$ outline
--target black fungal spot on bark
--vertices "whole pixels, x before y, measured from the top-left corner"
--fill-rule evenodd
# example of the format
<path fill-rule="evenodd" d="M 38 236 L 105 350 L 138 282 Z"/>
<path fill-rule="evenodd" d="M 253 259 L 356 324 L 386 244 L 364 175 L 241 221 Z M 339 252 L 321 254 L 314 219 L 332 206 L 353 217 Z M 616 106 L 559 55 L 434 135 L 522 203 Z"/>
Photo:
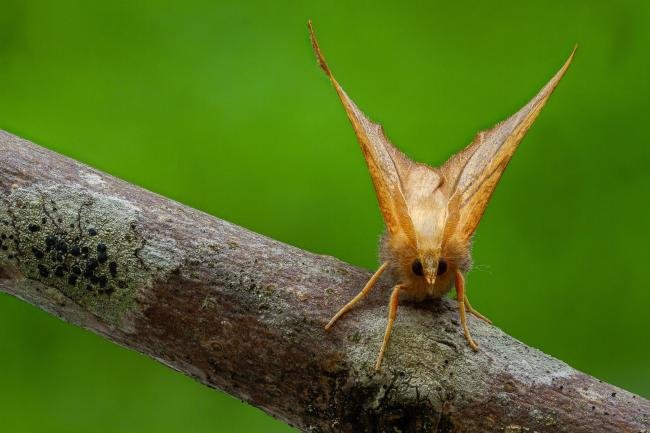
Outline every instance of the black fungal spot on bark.
<path fill-rule="evenodd" d="M 86 266 L 85 270 L 87 273 L 91 273 L 95 271 L 98 267 L 99 266 L 98 261 L 94 259 L 90 259 L 86 264 Z"/>
<path fill-rule="evenodd" d="M 55 271 L 55 275 L 60 278 L 63 278 L 66 274 L 68 271 L 68 270 L 67 266 L 63 265 L 60 265 L 56 267 Z"/>
<path fill-rule="evenodd" d="M 44 252 L 39 249 L 35 247 L 32 247 L 32 252 L 35 257 L 40 260 L 44 258 Z"/>
<path fill-rule="evenodd" d="M 55 200 L 42 201 L 42 192 L 33 193 L 27 192 L 26 198 L 17 199 L 8 204 L 15 209 L 12 222 L 0 218 L 0 257 L 17 261 L 21 270 L 27 278 L 39 280 L 48 287 L 57 290 L 67 298 L 87 307 L 96 314 L 110 320 L 119 320 L 120 315 L 132 302 L 132 294 L 128 291 L 132 281 L 138 281 L 146 276 L 139 272 L 141 263 L 130 255 L 141 241 L 139 234 L 131 232 L 131 221 L 123 221 L 119 218 L 105 220 L 109 207 L 98 207 L 96 212 L 91 206 L 95 198 L 90 198 L 78 209 L 70 209 L 70 204 L 74 205 L 78 197 L 74 194 L 64 193 L 65 205 L 55 206 Z M 109 299 L 116 291 L 118 295 Z M 118 281 L 118 268 L 121 275 Z M 106 203 L 113 207 L 117 204 Z M 134 272 L 129 272 L 131 265 Z"/>
<path fill-rule="evenodd" d="M 66 241 L 63 239 L 58 239 L 55 247 L 57 251 L 58 251 L 63 254 L 66 254 L 68 250 L 68 247 Z"/>
<path fill-rule="evenodd" d="M 40 275 L 41 277 L 48 278 L 50 274 L 49 268 L 48 270 L 44 265 L 40 264 L 39 263 L 37 267 Z"/>
<path fill-rule="evenodd" d="M 57 225 L 48 230 L 47 221 L 53 218 L 48 212 L 48 217 L 41 217 L 41 225 L 34 223 L 29 223 L 24 226 L 29 234 L 45 231 L 42 237 L 28 238 L 26 247 L 32 254 L 35 259 L 41 262 L 35 265 L 39 278 L 49 278 L 53 276 L 68 283 L 60 289 L 75 300 L 80 295 L 73 292 L 67 293 L 65 287 L 71 286 L 76 287 L 80 279 L 85 281 L 86 290 L 97 293 L 93 287 L 98 287 L 98 292 L 111 294 L 114 290 L 113 285 L 118 286 L 118 282 L 111 283 L 110 279 L 116 276 L 118 266 L 116 260 L 107 265 L 103 265 L 108 261 L 108 246 L 104 241 L 89 246 L 90 237 L 98 236 L 98 230 L 93 227 L 89 228 L 87 238 L 77 232 L 69 232 Z M 0 249 L 8 251 L 7 239 L 12 239 L 14 235 L 2 233 L 0 237 Z M 63 218 L 58 218 L 59 223 L 63 224 Z M 69 224 L 70 228 L 75 228 L 75 224 Z M 14 258 L 13 253 L 9 258 Z"/>

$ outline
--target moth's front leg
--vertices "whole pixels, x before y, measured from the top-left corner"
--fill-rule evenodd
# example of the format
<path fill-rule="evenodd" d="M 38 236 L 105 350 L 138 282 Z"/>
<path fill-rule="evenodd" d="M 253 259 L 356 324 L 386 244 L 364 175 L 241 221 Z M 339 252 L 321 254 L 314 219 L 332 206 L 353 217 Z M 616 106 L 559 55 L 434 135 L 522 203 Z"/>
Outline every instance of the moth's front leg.
<path fill-rule="evenodd" d="M 399 299 L 400 290 L 405 286 L 401 284 L 394 287 L 391 297 L 389 307 L 388 321 L 382 345 L 376 362 L 375 369 L 377 372 L 380 369 L 381 363 L 391 335 L 392 329 L 396 316 Z"/>
<path fill-rule="evenodd" d="M 384 262 L 366 284 L 362 290 L 350 301 L 342 308 L 332 318 L 325 327 L 325 330 L 329 330 L 339 318 L 353 308 L 353 306 L 367 295 L 372 289 L 381 275 L 388 266 L 388 262 Z"/>

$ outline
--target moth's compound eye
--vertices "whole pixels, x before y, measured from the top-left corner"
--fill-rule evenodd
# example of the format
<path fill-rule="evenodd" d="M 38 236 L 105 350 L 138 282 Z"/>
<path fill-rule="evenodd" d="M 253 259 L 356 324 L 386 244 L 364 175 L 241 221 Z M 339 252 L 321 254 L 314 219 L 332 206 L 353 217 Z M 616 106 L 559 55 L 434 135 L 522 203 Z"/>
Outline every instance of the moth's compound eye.
<path fill-rule="evenodd" d="M 446 272 L 448 267 L 447 263 L 444 259 L 440 259 L 437 270 L 437 275 L 442 275 Z"/>
<path fill-rule="evenodd" d="M 412 264 L 412 271 L 415 275 L 419 276 L 423 276 L 424 275 L 423 268 L 421 261 L 418 259 L 416 259 Z"/>

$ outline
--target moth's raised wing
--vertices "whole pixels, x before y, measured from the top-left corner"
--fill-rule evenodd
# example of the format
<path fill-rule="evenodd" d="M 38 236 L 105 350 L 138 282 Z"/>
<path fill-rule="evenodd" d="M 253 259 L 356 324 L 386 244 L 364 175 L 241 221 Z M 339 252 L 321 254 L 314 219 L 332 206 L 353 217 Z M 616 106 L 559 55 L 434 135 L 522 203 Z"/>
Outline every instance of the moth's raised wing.
<path fill-rule="evenodd" d="M 506 120 L 498 124 L 489 130 L 480 132 L 469 146 L 448 160 L 441 169 L 447 181 L 453 188 L 450 192 L 451 196 L 458 195 L 458 223 L 456 230 L 467 239 L 471 238 L 485 210 L 495 188 L 502 174 L 523 137 L 537 117 L 550 96 L 564 75 L 570 64 L 576 51 L 576 47 L 562 67 L 531 101 L 516 113 Z"/>
<path fill-rule="evenodd" d="M 385 136 L 381 126 L 369 120 L 348 96 L 334 77 L 326 62 L 317 41 L 310 21 L 308 24 L 311 40 L 315 53 L 320 65 L 331 81 L 344 107 L 348 117 L 351 122 L 362 150 L 369 169 L 385 224 L 391 236 L 400 235 L 405 235 L 412 244 L 416 245 L 416 238 L 412 222 L 410 218 L 403 188 L 403 182 L 411 169 L 415 164 L 393 146 Z"/>

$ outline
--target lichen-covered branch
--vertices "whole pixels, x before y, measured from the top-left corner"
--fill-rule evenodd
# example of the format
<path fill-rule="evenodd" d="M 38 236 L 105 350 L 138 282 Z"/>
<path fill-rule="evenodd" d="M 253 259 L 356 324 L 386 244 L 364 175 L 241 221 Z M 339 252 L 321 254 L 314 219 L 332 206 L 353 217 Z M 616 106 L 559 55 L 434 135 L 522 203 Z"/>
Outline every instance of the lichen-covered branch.
<path fill-rule="evenodd" d="M 249 231 L 134 186 L 4 132 L 0 132 L 0 289 L 131 349 L 142 352 L 207 385 L 226 391 L 307 432 L 641 432 L 650 430 L 650 401 L 585 375 L 478 320 L 471 319 L 470 327 L 482 349 L 476 353 L 468 348 L 459 329 L 455 304 L 445 299 L 423 305 L 403 304 L 381 373 L 374 373 L 373 364 L 385 326 L 387 287 L 380 288 L 327 334 L 322 330 L 329 317 L 364 285 L 370 274 L 333 258 L 312 254 Z"/>

